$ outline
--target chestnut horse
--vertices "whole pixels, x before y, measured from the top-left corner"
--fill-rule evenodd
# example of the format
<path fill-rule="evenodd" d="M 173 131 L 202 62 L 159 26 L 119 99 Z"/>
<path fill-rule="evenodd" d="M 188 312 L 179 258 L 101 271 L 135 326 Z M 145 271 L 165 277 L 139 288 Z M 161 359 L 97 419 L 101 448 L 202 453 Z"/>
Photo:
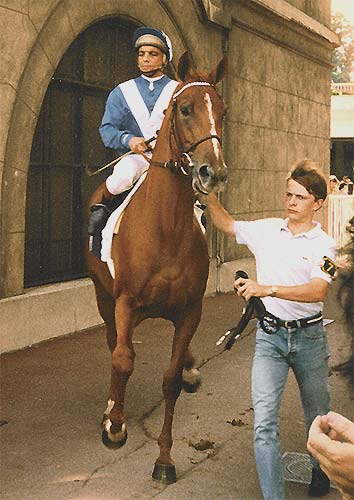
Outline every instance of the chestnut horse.
<path fill-rule="evenodd" d="M 145 180 L 128 205 L 122 218 L 118 233 L 113 238 L 112 247 L 115 275 L 113 280 L 106 264 L 88 252 L 87 259 L 89 272 L 95 286 L 98 308 L 107 328 L 107 339 L 112 358 L 110 397 L 103 421 L 103 443 L 110 448 L 118 448 L 126 442 L 127 436 L 124 409 L 124 401 L 127 382 L 133 371 L 135 354 L 132 340 L 134 329 L 143 319 L 159 317 L 172 321 L 175 329 L 170 364 L 163 377 L 163 392 L 165 403 L 165 416 L 158 442 L 160 453 L 154 467 L 153 479 L 166 483 L 176 482 L 175 467 L 170 454 L 172 446 L 172 424 L 175 405 L 185 378 L 191 384 L 197 370 L 193 368 L 194 359 L 188 347 L 200 321 L 203 296 L 207 282 L 209 262 L 206 240 L 194 216 L 195 192 L 207 193 L 220 190 L 227 180 L 227 169 L 223 159 L 220 139 L 224 109 L 223 101 L 214 87 L 224 76 L 226 62 L 223 58 L 209 75 L 190 74 L 190 59 L 186 52 L 179 61 L 178 70 L 179 83 L 167 109 Z M 101 192 L 100 187 L 92 197 L 91 204 L 100 200 Z"/>

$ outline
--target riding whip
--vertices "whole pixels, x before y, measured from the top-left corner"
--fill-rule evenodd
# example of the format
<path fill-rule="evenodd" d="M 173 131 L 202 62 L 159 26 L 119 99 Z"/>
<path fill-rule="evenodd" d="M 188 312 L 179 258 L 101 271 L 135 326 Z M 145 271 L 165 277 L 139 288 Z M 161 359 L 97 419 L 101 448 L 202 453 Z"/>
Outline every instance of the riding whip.
<path fill-rule="evenodd" d="M 94 171 L 91 171 L 89 166 L 85 167 L 86 174 L 89 176 L 93 176 L 105 170 L 111 166 L 115 164 L 124 158 L 134 153 L 134 151 L 130 150 L 129 151 L 125 153 L 117 158 L 113 160 L 104 166 Z M 147 145 L 154 141 L 158 137 L 154 136 L 144 141 L 146 145 Z"/>

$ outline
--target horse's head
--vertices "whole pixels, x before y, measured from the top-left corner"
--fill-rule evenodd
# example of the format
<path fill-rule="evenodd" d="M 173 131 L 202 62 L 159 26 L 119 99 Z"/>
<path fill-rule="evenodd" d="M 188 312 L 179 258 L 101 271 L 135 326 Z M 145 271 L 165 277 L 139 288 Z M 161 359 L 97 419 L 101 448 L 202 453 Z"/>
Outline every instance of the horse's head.
<path fill-rule="evenodd" d="M 195 191 L 205 194 L 223 189 L 227 178 L 227 168 L 223 158 L 221 144 L 222 124 L 225 113 L 225 106 L 214 86 L 224 78 L 226 66 L 225 56 L 209 75 L 190 74 L 191 61 L 187 52 L 181 58 L 178 65 L 178 76 L 182 83 L 177 88 L 172 99 L 173 109 L 171 119 L 171 135 L 173 143 L 173 147 L 182 158 L 185 165 L 185 171 L 191 173 L 193 180 L 193 187 Z"/>

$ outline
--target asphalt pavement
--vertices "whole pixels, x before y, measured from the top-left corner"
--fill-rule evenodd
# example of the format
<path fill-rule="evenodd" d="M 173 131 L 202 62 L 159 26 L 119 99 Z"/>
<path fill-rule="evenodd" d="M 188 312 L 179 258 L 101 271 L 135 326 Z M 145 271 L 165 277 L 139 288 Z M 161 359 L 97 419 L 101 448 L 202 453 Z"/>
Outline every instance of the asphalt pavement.
<path fill-rule="evenodd" d="M 238 321 L 243 303 L 231 293 L 205 298 L 202 320 L 192 343 L 202 377 L 202 384 L 197 394 L 181 393 L 175 411 L 172 455 L 176 464 L 177 482 L 168 486 L 151 480 L 151 472 L 158 453 L 157 439 L 163 420 L 162 375 L 169 362 L 173 328 L 168 322 L 158 319 L 144 321 L 135 331 L 134 344 L 137 356 L 134 372 L 128 384 L 126 403 L 128 439 L 124 447 L 114 451 L 105 448 L 101 441 L 100 423 L 106 404 L 110 374 L 110 358 L 102 326 L 36 345 L 17 352 L 4 354 L 1 358 L 1 413 L 0 417 L 1 459 L 1 495 L 2 500 L 184 500 L 261 500 L 253 453 L 252 436 L 253 414 L 250 392 L 250 372 L 255 339 L 253 322 L 229 352 L 215 345 L 219 337 Z M 303 470 L 303 463 L 306 459 L 306 443 L 303 414 L 294 377 L 290 373 L 281 408 L 281 440 L 284 457 L 291 457 L 290 478 L 286 482 L 288 500 L 307 498 L 306 474 Z M 345 328 L 341 312 L 332 294 L 326 303 L 325 316 L 336 320 L 328 329 L 331 352 L 331 367 L 336 366 L 348 358 L 350 340 Z M 341 370 L 332 369 L 330 378 L 332 408 L 354 419 L 354 395 L 348 379 Z M 341 499 L 338 491 L 332 488 L 327 500 Z"/>

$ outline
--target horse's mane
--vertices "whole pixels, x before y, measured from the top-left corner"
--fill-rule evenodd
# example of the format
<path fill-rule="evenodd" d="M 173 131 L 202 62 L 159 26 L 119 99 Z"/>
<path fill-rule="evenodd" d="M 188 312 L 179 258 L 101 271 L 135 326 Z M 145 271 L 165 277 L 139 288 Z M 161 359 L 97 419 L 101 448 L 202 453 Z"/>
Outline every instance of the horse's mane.
<path fill-rule="evenodd" d="M 205 73 L 192 73 L 194 74 L 189 74 L 184 83 L 196 82 L 201 81 L 203 82 L 208 81 L 208 75 Z"/>
<path fill-rule="evenodd" d="M 344 312 L 348 327 L 353 336 L 352 343 L 351 368 L 351 374 L 354 382 L 354 333 L 353 329 L 354 303 L 354 217 L 352 217 L 347 228 L 347 230 L 350 235 L 350 241 L 341 251 L 341 253 L 345 253 L 349 258 L 348 268 L 341 272 L 340 277 L 340 284 L 338 294 L 340 302 L 343 307 Z"/>
<path fill-rule="evenodd" d="M 352 217 L 347 228 L 347 230 L 350 235 L 350 240 L 348 244 L 341 250 L 341 253 L 345 253 L 348 257 L 349 260 L 348 267 L 341 275 L 341 281 L 339 291 L 339 297 L 344 310 L 345 315 L 348 325 L 352 325 L 353 321 L 354 309 L 354 217 Z"/>

